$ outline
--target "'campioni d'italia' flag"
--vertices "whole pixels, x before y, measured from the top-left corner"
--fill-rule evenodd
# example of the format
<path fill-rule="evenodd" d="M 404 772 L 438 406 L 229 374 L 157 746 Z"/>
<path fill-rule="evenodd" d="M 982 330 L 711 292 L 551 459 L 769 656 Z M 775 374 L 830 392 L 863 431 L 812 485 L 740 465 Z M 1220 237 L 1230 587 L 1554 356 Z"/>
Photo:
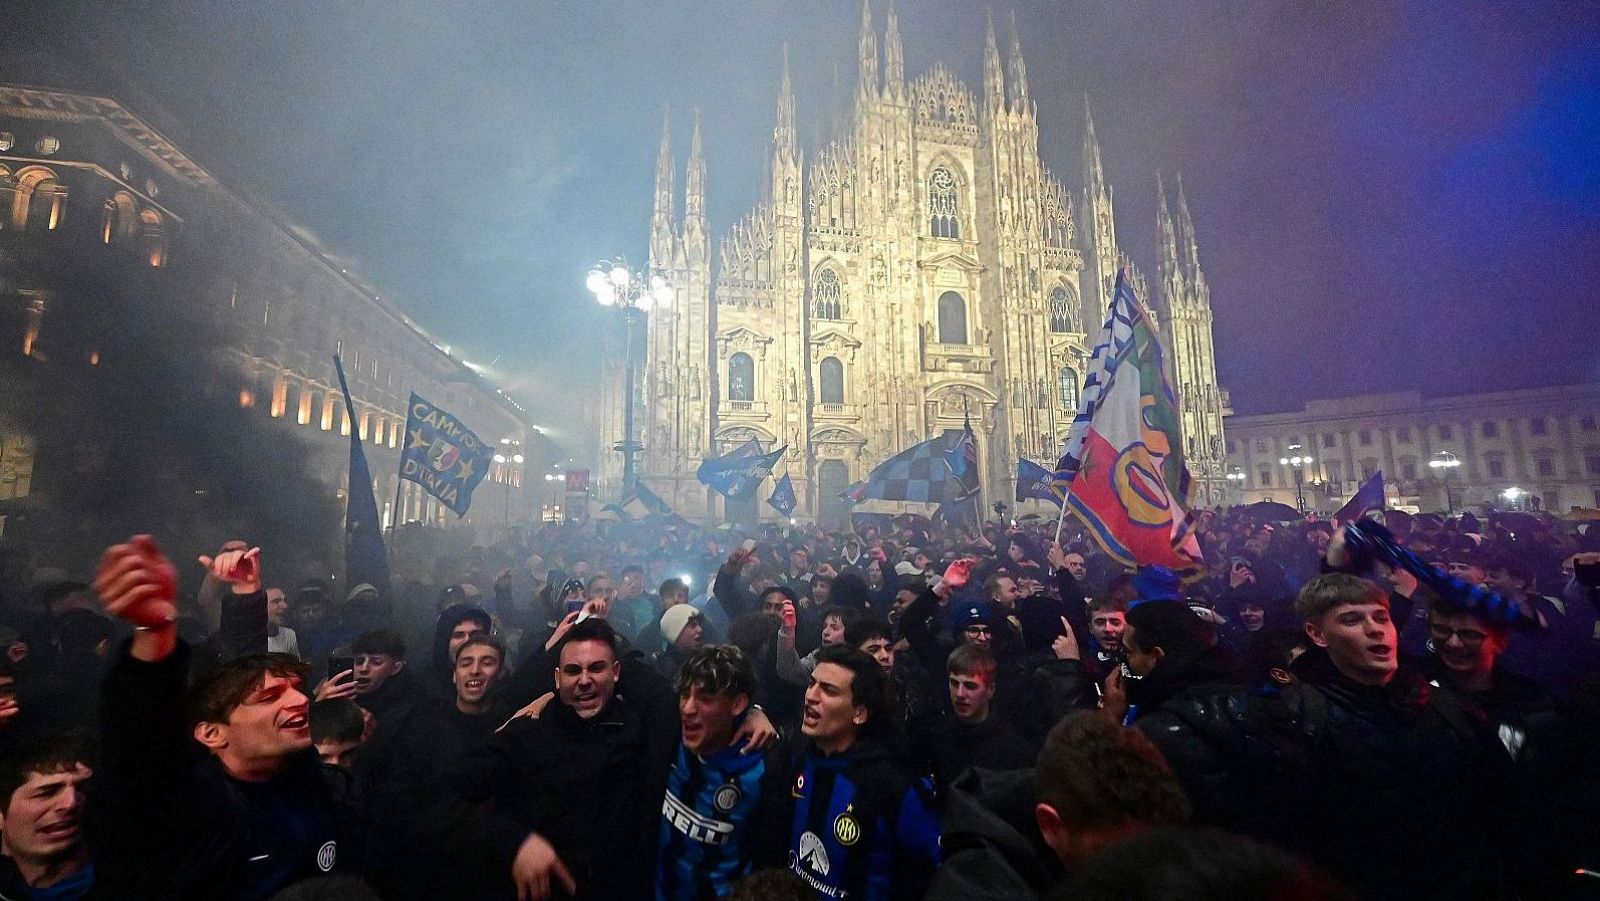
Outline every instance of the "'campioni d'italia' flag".
<path fill-rule="evenodd" d="M 1195 573 L 1202 565 L 1189 514 L 1190 477 L 1185 464 L 1175 397 L 1166 381 L 1160 344 L 1147 314 L 1134 293 L 1125 270 L 1118 277 L 1114 300 L 1093 356 L 1084 391 L 1083 404 L 1069 432 L 1066 452 L 1057 466 L 1056 479 L 1070 484 L 1066 507 L 1085 524 L 1098 543 L 1112 557 L 1126 565 L 1163 565 L 1182 573 Z"/>

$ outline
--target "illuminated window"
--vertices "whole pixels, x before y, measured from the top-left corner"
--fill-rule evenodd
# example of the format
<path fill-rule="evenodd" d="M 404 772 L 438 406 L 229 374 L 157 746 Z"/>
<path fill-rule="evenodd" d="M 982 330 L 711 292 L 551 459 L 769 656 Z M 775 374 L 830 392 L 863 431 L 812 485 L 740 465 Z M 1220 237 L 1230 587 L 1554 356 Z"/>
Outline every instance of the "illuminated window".
<path fill-rule="evenodd" d="M 320 425 L 321 430 L 328 431 L 332 429 L 333 425 L 335 409 L 335 401 L 330 394 L 325 396 L 322 409 Z"/>
<path fill-rule="evenodd" d="M 928 199 L 930 219 L 930 233 L 932 237 L 960 239 L 959 212 L 959 187 L 950 170 L 939 166 L 932 171 L 929 181 Z"/>
<path fill-rule="evenodd" d="M 1076 331 L 1070 295 L 1066 288 L 1062 286 L 1058 286 L 1051 291 L 1049 302 L 1050 316 L 1050 327 L 1052 332 L 1071 332 Z"/>
<path fill-rule="evenodd" d="M 166 239 L 164 223 L 159 213 L 154 210 L 147 208 L 139 212 L 141 248 L 150 266 L 157 268 L 163 266 L 165 261 Z"/>
<path fill-rule="evenodd" d="M 281 371 L 275 378 L 273 383 L 270 410 L 271 418 L 280 418 L 285 414 L 287 399 L 287 380 Z"/>
<path fill-rule="evenodd" d="M 822 360 L 819 365 L 819 391 L 822 404 L 844 404 L 844 377 L 842 363 L 836 358 L 830 356 Z"/>
<path fill-rule="evenodd" d="M 400 420 L 394 418 L 391 422 L 388 439 L 388 447 L 393 448 L 397 446 L 399 435 L 403 427 Z"/>
<path fill-rule="evenodd" d="M 15 194 L 12 205 L 12 220 L 14 225 L 27 230 L 48 231 L 57 229 L 62 223 L 68 194 L 66 186 L 58 182 L 54 173 L 45 167 L 35 166 L 19 170 L 15 177 Z"/>
<path fill-rule="evenodd" d="M 836 272 L 830 268 L 821 271 L 817 276 L 813 291 L 814 297 L 814 317 L 818 319 L 837 320 L 841 318 L 842 308 L 842 291 L 840 281 Z"/>
<path fill-rule="evenodd" d="M 968 344 L 966 303 L 964 299 L 958 292 L 946 292 L 939 297 L 937 310 L 939 342 L 947 344 Z"/>
<path fill-rule="evenodd" d="M 1058 372 L 1059 391 L 1063 413 L 1075 413 L 1079 407 L 1080 391 L 1078 375 L 1073 367 L 1064 367 Z"/>
<path fill-rule="evenodd" d="M 727 394 L 728 400 L 738 402 L 749 402 L 754 400 L 754 364 L 750 355 L 742 352 L 731 355 L 728 362 L 728 383 Z"/>

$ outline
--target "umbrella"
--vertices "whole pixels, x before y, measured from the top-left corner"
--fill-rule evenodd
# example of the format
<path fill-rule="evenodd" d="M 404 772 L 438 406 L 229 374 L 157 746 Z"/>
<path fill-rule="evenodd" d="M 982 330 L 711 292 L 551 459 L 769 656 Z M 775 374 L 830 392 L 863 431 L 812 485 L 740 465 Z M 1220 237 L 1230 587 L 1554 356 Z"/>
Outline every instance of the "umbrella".
<path fill-rule="evenodd" d="M 1568 522 L 1589 522 L 1600 521 L 1600 509 L 1592 508 L 1575 508 L 1560 516 L 1560 520 Z"/>
<path fill-rule="evenodd" d="M 1043 518 L 1041 514 L 1034 513 L 1030 513 L 1016 518 L 1018 523 L 1036 521 Z"/>
<path fill-rule="evenodd" d="M 1531 513 L 1512 511 L 1492 514 L 1490 518 L 1491 523 L 1500 525 L 1513 533 L 1518 533 L 1532 528 L 1541 522 L 1541 518 Z"/>
<path fill-rule="evenodd" d="M 1304 518 L 1301 513 L 1286 504 L 1270 501 L 1262 501 L 1244 507 L 1246 514 L 1253 520 L 1259 522 L 1285 522 L 1301 520 Z"/>

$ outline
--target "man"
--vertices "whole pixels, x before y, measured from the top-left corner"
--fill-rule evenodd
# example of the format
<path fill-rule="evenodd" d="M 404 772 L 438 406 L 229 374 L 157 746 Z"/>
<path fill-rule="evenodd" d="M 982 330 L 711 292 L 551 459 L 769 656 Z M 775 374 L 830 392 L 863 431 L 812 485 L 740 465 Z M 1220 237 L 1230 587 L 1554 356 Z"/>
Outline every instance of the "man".
<path fill-rule="evenodd" d="M 701 614 L 688 604 L 679 604 L 670 608 L 662 615 L 659 627 L 661 637 L 667 645 L 653 657 L 653 664 L 662 677 L 669 680 L 676 680 L 681 666 L 702 647 L 704 631 Z"/>
<path fill-rule="evenodd" d="M 507 671 L 505 646 L 499 639 L 487 634 L 475 634 L 456 649 L 453 679 L 455 694 L 452 705 L 446 708 L 448 721 L 453 728 L 463 747 L 472 747 L 486 740 L 500 723 L 496 690 Z"/>
<path fill-rule="evenodd" d="M 667 783 L 661 818 L 654 896 L 661 901 L 700 899 L 729 894 L 736 879 L 750 872 L 760 856 L 769 857 L 782 846 L 786 826 L 782 818 L 787 793 L 785 752 L 776 745 L 765 754 L 744 754 L 735 740 L 736 729 L 749 711 L 756 687 L 755 669 L 736 647 L 724 646 L 695 650 L 676 675 L 681 741 Z"/>
<path fill-rule="evenodd" d="M 281 654 L 250 655 L 223 663 L 188 690 L 192 728 L 185 739 L 182 714 L 190 648 L 176 636 L 176 572 L 149 535 L 107 549 L 94 582 L 108 613 L 136 628 L 132 641 L 118 654 L 103 690 L 100 782 L 104 788 L 93 798 L 94 820 L 106 826 L 96 837 L 96 883 L 111 897 L 122 899 L 217 899 L 221 901 L 261 901 L 295 880 L 335 868 L 339 849 L 334 806 L 312 746 L 302 664 Z M 266 603 L 259 586 L 259 550 L 253 549 L 200 558 L 237 595 L 256 595 L 262 612 Z"/>
<path fill-rule="evenodd" d="M 294 630 L 286 625 L 289 608 L 287 596 L 281 588 L 266 588 L 268 631 L 267 651 L 273 653 L 283 653 L 300 658 L 297 636 Z"/>
<path fill-rule="evenodd" d="M 779 583 L 791 590 L 798 597 L 808 596 L 814 575 L 811 569 L 811 557 L 809 549 L 803 545 L 798 545 L 790 550 L 787 569 Z"/>
<path fill-rule="evenodd" d="M 13 751 L 0 764 L 0 857 L 0 898 L 72 901 L 89 897 L 96 879 L 84 833 L 85 785 L 92 774 L 86 742 L 70 733 L 34 739 Z"/>
<path fill-rule="evenodd" d="M 351 699 L 340 698 L 328 700 L 317 700 L 310 707 L 309 712 L 312 742 L 322 762 L 328 766 L 349 770 L 353 765 L 358 751 L 368 737 L 370 716 Z"/>
<path fill-rule="evenodd" d="M 889 756 L 885 743 L 890 727 L 889 687 L 880 665 L 863 653 L 848 647 L 824 649 L 806 692 L 802 732 L 808 743 L 795 768 L 790 792 L 793 802 L 788 853 L 789 867 L 822 897 L 855 900 L 921 898 L 938 860 L 938 822 L 927 806 L 926 791 Z"/>
<path fill-rule="evenodd" d="M 646 633 L 659 614 L 655 600 L 645 592 L 645 576 L 643 568 L 636 564 L 629 564 L 621 570 L 619 587 L 612 605 L 611 617 L 614 627 L 631 641 L 637 642 L 641 637 L 654 638 Z"/>
<path fill-rule="evenodd" d="M 474 605 L 459 603 L 450 605 L 440 612 L 435 621 L 431 647 L 431 670 L 427 678 L 426 690 L 431 697 L 442 700 L 452 697 L 456 654 L 460 647 L 473 637 L 492 633 L 493 620 L 488 612 Z"/>
<path fill-rule="evenodd" d="M 1533 571 L 1523 561 L 1509 557 L 1489 559 L 1485 564 L 1485 585 L 1522 611 L 1519 641 L 1502 646 L 1498 662 L 1502 668 L 1532 680 L 1548 691 L 1557 693 L 1573 674 L 1573 662 L 1565 658 L 1558 637 L 1564 630 L 1564 615 L 1552 600 L 1533 591 L 1535 580 Z"/>
<path fill-rule="evenodd" d="M 404 675 L 406 663 L 406 648 L 403 638 L 393 630 L 382 629 L 363 633 L 352 642 L 351 648 L 354 659 L 353 677 L 356 697 L 363 707 L 380 717 L 393 708 L 413 701 L 409 677 Z"/>
<path fill-rule="evenodd" d="M 860 619 L 860 612 L 854 609 L 837 605 L 830 605 L 821 609 L 821 617 L 820 646 L 801 658 L 801 663 L 808 674 L 815 668 L 818 653 L 822 647 L 844 645 L 847 629 Z"/>
<path fill-rule="evenodd" d="M 645 629 L 639 637 L 638 646 L 641 651 L 650 652 L 663 650 L 664 646 L 660 631 L 661 620 L 673 607 L 690 604 L 690 592 L 688 584 L 678 577 L 672 577 L 661 582 L 658 591 L 662 610 L 655 618 L 652 628 Z M 703 615 L 701 621 L 703 633 L 706 628 Z"/>
<path fill-rule="evenodd" d="M 1028 743 L 1006 718 L 993 709 L 997 684 L 997 663 L 988 648 L 968 643 L 956 648 L 949 656 L 946 670 L 950 705 L 955 717 L 943 720 L 931 728 L 926 752 L 938 794 L 942 797 L 959 775 L 972 767 L 995 769 L 1025 768 L 1034 761 L 1037 747 Z"/>

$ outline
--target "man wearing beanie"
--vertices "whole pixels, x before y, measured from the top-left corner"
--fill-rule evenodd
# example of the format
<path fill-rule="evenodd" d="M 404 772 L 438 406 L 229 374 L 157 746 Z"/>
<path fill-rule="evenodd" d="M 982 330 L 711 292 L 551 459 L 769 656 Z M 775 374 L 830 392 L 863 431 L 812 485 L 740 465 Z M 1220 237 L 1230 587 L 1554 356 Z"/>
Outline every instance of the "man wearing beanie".
<path fill-rule="evenodd" d="M 659 626 L 661 635 L 666 646 L 652 657 L 652 665 L 666 679 L 675 680 L 683 664 L 703 645 L 703 624 L 699 611 L 687 604 L 678 604 L 668 609 L 662 616 Z"/>

